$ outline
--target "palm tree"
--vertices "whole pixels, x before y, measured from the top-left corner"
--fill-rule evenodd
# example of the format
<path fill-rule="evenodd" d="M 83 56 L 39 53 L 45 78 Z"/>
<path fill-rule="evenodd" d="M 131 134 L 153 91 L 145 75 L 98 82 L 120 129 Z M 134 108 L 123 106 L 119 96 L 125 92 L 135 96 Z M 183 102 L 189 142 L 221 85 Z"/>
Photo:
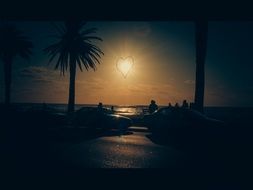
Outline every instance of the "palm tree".
<path fill-rule="evenodd" d="M 10 102 L 11 82 L 12 66 L 14 58 L 18 55 L 23 58 L 25 59 L 29 59 L 31 54 L 32 54 L 31 49 L 33 48 L 33 44 L 32 43 L 27 37 L 23 35 L 23 32 L 19 30 L 15 27 L 9 24 L 5 24 L 0 27 L 0 57 L 4 65 L 4 69 L 5 89 L 5 103 L 7 107 L 9 106 Z"/>
<path fill-rule="evenodd" d="M 64 75 L 65 71 L 69 68 L 70 78 L 69 90 L 68 109 L 69 113 L 74 111 L 75 99 L 75 86 L 76 68 L 77 64 L 82 72 L 83 71 L 82 67 L 83 65 L 87 71 L 91 67 L 95 72 L 96 68 L 96 64 L 100 64 L 99 58 L 104 54 L 99 48 L 91 43 L 92 40 L 102 41 L 102 39 L 98 37 L 91 35 L 96 32 L 96 28 L 83 29 L 86 23 L 78 21 L 67 21 L 63 24 L 66 26 L 55 25 L 56 29 L 57 29 L 58 35 L 55 36 L 59 41 L 55 43 L 44 49 L 44 51 L 50 56 L 49 63 L 58 55 L 58 59 L 56 63 L 55 68 L 56 69 L 60 68 L 60 72 Z"/>
<path fill-rule="evenodd" d="M 195 31 L 196 37 L 196 71 L 195 90 L 195 109 L 196 109 L 201 112 L 203 112 L 204 97 L 205 77 L 205 61 L 207 45 L 207 38 L 208 26 L 208 22 L 206 21 L 197 21 L 195 26 L 196 32 Z"/>

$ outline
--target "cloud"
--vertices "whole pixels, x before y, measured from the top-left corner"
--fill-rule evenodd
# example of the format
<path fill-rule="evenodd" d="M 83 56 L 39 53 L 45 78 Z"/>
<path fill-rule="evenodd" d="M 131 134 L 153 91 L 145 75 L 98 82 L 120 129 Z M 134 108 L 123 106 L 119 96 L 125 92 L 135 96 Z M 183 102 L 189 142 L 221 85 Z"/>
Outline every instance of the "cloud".
<path fill-rule="evenodd" d="M 58 72 L 55 70 L 48 68 L 40 66 L 41 67 L 35 66 L 29 66 L 31 67 L 27 67 L 21 70 L 19 74 L 19 77 L 30 78 L 33 82 L 44 83 L 50 83 L 54 81 L 54 80 L 58 80 L 59 76 L 59 72 Z"/>
<path fill-rule="evenodd" d="M 95 102 L 102 101 L 104 102 L 134 104 L 138 102 L 142 103 L 146 103 L 150 101 L 150 99 L 154 99 L 161 104 L 180 102 L 184 99 L 191 100 L 192 98 L 190 93 L 184 92 L 173 83 L 162 83 L 152 82 L 148 83 L 144 81 L 140 83 L 131 82 L 123 85 L 120 83 L 97 76 L 88 76 L 78 73 L 76 77 L 76 102 Z M 65 77 L 59 75 L 59 71 L 49 68 L 41 66 L 33 66 L 22 69 L 18 74 L 19 80 L 15 84 L 14 89 L 16 89 L 14 99 L 19 100 L 23 100 L 35 102 L 47 101 L 48 102 L 66 102 L 68 97 L 69 79 L 69 75 L 67 72 Z"/>
<path fill-rule="evenodd" d="M 195 83 L 195 81 L 193 80 L 185 80 L 184 83 L 190 85 L 196 84 Z"/>
<path fill-rule="evenodd" d="M 37 83 L 53 83 L 53 81 L 46 79 L 36 79 L 36 77 L 33 81 Z"/>
<path fill-rule="evenodd" d="M 86 93 L 88 89 L 89 91 L 96 90 L 100 90 L 104 89 L 109 85 L 108 81 L 104 80 L 100 78 L 90 78 L 88 79 L 83 79 L 79 80 L 81 79 L 76 80 L 76 85 L 77 87 L 75 88 L 80 89 L 82 89 L 86 91 Z"/>
<path fill-rule="evenodd" d="M 134 31 L 135 34 L 139 37 L 147 37 L 151 32 L 151 28 L 149 24 L 147 23 L 143 23 L 137 26 L 135 26 Z"/>
<path fill-rule="evenodd" d="M 62 101 L 63 97 L 66 97 L 68 93 L 68 77 L 61 77 L 59 71 L 49 68 L 42 66 L 30 66 L 20 70 L 16 75 L 16 80 L 14 80 L 12 88 L 15 92 L 13 92 L 13 99 L 18 101 L 20 100 L 30 102 L 30 101 L 35 102 L 41 100 L 52 100 L 54 97 L 54 101 L 57 102 L 57 98 Z"/>
<path fill-rule="evenodd" d="M 48 70 L 44 67 L 40 67 L 30 66 L 32 67 L 28 67 L 21 70 L 20 75 L 22 77 L 28 77 L 35 78 L 41 74 L 46 73 L 47 73 Z"/>

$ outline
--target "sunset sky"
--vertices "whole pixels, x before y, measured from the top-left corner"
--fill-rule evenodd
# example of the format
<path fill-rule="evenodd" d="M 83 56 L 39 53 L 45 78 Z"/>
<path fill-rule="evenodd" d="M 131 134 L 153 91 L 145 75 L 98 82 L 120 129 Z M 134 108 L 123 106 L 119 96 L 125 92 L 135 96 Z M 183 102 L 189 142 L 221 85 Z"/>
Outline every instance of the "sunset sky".
<path fill-rule="evenodd" d="M 191 103 L 194 99 L 195 61 L 195 38 L 193 22 L 89 22 L 86 27 L 98 27 L 97 35 L 104 40 L 96 44 L 101 48 L 105 55 L 101 58 L 101 64 L 97 66 L 97 71 L 90 70 L 77 73 L 76 82 L 76 104 L 96 104 L 100 102 L 107 104 L 134 105 L 149 104 L 151 99 L 155 99 L 158 105 L 166 105 L 170 102 L 174 104 L 186 99 Z M 206 68 L 205 106 L 253 106 L 253 55 L 253 22 L 209 22 L 209 27 Z M 54 62 L 48 65 L 48 58 L 42 50 L 56 40 L 49 35 L 55 34 L 55 30 L 51 22 L 16 22 L 15 24 L 29 36 L 34 43 L 34 53 L 29 62 L 19 58 L 15 59 L 13 67 L 12 102 L 61 103 L 67 103 L 69 75 L 60 76 L 60 70 L 54 70 Z M 131 56 L 134 61 L 133 65 L 126 78 L 120 73 L 116 66 L 118 59 Z M 0 102 L 4 101 L 4 86 L 3 67 L 0 67 Z"/>

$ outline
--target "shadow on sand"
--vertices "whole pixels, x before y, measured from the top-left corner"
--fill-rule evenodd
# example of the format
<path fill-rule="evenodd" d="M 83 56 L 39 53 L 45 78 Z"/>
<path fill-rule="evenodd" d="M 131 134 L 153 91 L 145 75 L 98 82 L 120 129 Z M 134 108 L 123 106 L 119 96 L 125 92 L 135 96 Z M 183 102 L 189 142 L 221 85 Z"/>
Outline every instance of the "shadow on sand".
<path fill-rule="evenodd" d="M 67 119 L 66 121 L 66 116 L 62 116 L 61 114 L 55 115 L 51 114 L 48 110 L 44 111 L 42 110 L 20 111 L 14 107 L 15 108 L 6 109 L 2 106 L 0 110 L 1 119 L 0 121 L 2 125 L 0 129 L 0 133 L 1 141 L 8 143 L 17 144 L 24 144 L 33 146 L 41 144 L 52 143 L 56 141 L 79 143 L 88 140 L 105 136 L 111 136 L 128 135 L 132 133 L 127 131 L 123 132 L 118 131 L 120 130 L 99 129 L 94 126 L 82 127 L 76 127 L 69 125 Z"/>
<path fill-rule="evenodd" d="M 166 136 L 161 134 L 153 135 L 151 134 L 146 136 L 152 141 L 157 144 L 165 146 L 185 152 L 188 156 L 188 162 L 187 167 L 189 167 L 191 171 L 200 171 L 206 174 L 211 175 L 230 175 L 239 173 L 244 174 L 252 171 L 253 167 L 253 156 L 251 152 L 253 145 L 252 135 L 253 129 L 251 128 L 239 126 L 232 126 L 232 125 L 227 128 L 224 128 L 219 134 L 215 129 L 211 134 L 210 129 L 207 133 L 202 133 L 192 134 L 188 132 L 186 133 L 172 133 Z"/>
<path fill-rule="evenodd" d="M 129 135 L 133 134 L 133 133 L 129 131 L 123 132 L 121 133 L 120 131 L 116 130 L 105 130 L 99 129 L 85 128 L 79 127 L 81 128 L 61 128 L 54 131 L 49 132 L 48 136 L 48 140 L 52 142 L 61 142 L 76 143 L 80 143 L 84 141 L 90 140 L 102 137 L 114 136 Z"/>

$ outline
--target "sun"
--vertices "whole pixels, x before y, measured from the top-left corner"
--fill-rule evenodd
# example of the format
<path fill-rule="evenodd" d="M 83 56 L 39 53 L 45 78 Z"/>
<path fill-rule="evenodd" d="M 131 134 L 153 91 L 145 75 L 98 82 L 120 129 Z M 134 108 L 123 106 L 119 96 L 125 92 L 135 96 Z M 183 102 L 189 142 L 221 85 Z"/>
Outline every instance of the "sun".
<path fill-rule="evenodd" d="M 127 60 L 123 60 L 119 65 L 119 69 L 125 74 L 130 70 L 131 66 L 130 62 Z"/>
<path fill-rule="evenodd" d="M 131 70 L 133 66 L 134 62 L 134 61 L 133 57 L 129 56 L 125 58 L 120 57 L 122 58 L 119 58 L 116 64 L 116 66 L 118 70 L 123 76 L 125 79 Z"/>

